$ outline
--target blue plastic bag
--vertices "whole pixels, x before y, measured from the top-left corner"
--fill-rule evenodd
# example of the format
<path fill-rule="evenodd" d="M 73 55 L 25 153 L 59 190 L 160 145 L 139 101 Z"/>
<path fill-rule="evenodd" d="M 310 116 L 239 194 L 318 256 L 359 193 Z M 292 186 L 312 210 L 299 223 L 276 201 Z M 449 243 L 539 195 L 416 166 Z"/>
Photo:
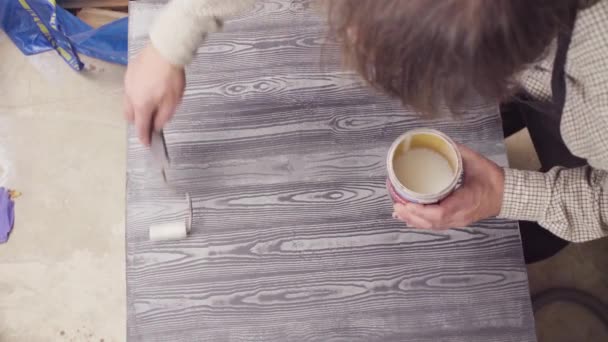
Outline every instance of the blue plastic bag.
<path fill-rule="evenodd" d="M 0 244 L 7 242 L 14 225 L 14 203 L 11 198 L 10 191 L 0 186 Z"/>
<path fill-rule="evenodd" d="M 115 63 L 126 65 L 128 60 L 128 18 L 126 17 L 107 24 L 95 30 L 91 30 L 70 36 L 70 38 L 75 45 L 78 52 L 88 56 Z"/>
<path fill-rule="evenodd" d="M 98 28 L 94 29 L 69 12 L 60 7 L 56 6 L 55 0 L 0 0 L 0 26 L 20 50 L 26 55 L 31 55 L 55 49 L 64 60 L 75 70 L 80 70 L 84 67 L 77 54 L 81 54 L 107 61 L 126 65 L 128 53 L 128 18 L 120 19 Z"/>

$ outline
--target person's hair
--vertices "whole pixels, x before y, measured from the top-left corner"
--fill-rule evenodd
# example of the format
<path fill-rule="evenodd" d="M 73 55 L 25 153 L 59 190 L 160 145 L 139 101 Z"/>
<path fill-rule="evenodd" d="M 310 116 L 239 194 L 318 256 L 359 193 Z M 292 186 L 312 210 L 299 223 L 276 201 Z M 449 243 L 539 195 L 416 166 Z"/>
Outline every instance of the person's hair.
<path fill-rule="evenodd" d="M 461 101 L 469 92 L 475 92 L 489 100 L 503 100 L 514 92 L 516 87 L 515 76 L 527 67 L 544 56 L 548 47 L 559 31 L 565 25 L 570 12 L 579 0 L 326 0 L 331 31 L 341 44 L 346 64 L 360 73 L 365 80 L 422 113 L 435 114 L 440 104 L 454 110 L 462 105 Z"/>

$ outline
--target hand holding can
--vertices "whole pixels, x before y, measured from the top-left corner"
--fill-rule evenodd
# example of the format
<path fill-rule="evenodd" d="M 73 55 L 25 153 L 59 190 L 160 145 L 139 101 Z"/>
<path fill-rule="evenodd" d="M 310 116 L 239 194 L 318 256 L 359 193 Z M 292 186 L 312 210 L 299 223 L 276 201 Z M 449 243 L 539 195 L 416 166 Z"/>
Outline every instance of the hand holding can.
<path fill-rule="evenodd" d="M 391 147 L 388 158 L 389 174 L 387 186 L 394 203 L 394 217 L 415 228 L 434 229 L 445 229 L 455 227 L 464 227 L 483 219 L 498 215 L 501 209 L 504 189 L 504 172 L 502 168 L 478 153 L 462 145 L 457 145 L 446 136 L 439 132 L 431 130 L 415 130 L 402 135 Z"/>

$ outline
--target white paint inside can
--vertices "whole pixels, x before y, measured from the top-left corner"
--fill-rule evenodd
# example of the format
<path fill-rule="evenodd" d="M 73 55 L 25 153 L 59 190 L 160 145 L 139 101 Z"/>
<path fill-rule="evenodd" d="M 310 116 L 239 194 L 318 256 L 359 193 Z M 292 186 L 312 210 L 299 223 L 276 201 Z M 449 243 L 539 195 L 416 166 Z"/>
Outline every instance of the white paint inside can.
<path fill-rule="evenodd" d="M 441 154 L 429 148 L 421 147 L 417 147 L 405 151 L 395 157 L 393 166 L 395 174 L 400 182 L 407 188 L 419 194 L 434 194 L 439 193 L 449 186 L 454 178 L 454 172 L 448 160 Z"/>
<path fill-rule="evenodd" d="M 420 128 L 405 133 L 395 140 L 390 149 L 387 158 L 389 191 L 394 201 L 409 201 L 424 204 L 436 203 L 446 197 L 461 184 L 463 173 L 461 156 L 454 142 L 446 135 L 436 130 L 425 128 Z"/>

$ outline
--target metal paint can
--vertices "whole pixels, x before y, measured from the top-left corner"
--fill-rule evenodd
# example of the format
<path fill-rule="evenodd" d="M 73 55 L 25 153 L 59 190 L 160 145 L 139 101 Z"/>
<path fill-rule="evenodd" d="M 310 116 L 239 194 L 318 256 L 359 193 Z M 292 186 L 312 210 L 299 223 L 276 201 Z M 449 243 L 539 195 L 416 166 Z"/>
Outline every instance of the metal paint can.
<path fill-rule="evenodd" d="M 462 157 L 454 141 L 442 132 L 433 129 L 423 128 L 409 131 L 397 138 L 390 147 L 387 158 L 387 167 L 388 171 L 387 184 L 387 188 L 393 201 L 399 203 L 410 202 L 422 204 L 433 204 L 438 202 L 445 198 L 462 185 L 464 175 Z M 425 148 L 430 149 L 438 153 L 447 160 L 453 172 L 453 177 L 449 185 L 444 188 L 439 192 L 427 194 L 418 193 L 407 188 L 399 179 L 395 172 L 394 162 L 397 157 L 412 148 Z"/>

